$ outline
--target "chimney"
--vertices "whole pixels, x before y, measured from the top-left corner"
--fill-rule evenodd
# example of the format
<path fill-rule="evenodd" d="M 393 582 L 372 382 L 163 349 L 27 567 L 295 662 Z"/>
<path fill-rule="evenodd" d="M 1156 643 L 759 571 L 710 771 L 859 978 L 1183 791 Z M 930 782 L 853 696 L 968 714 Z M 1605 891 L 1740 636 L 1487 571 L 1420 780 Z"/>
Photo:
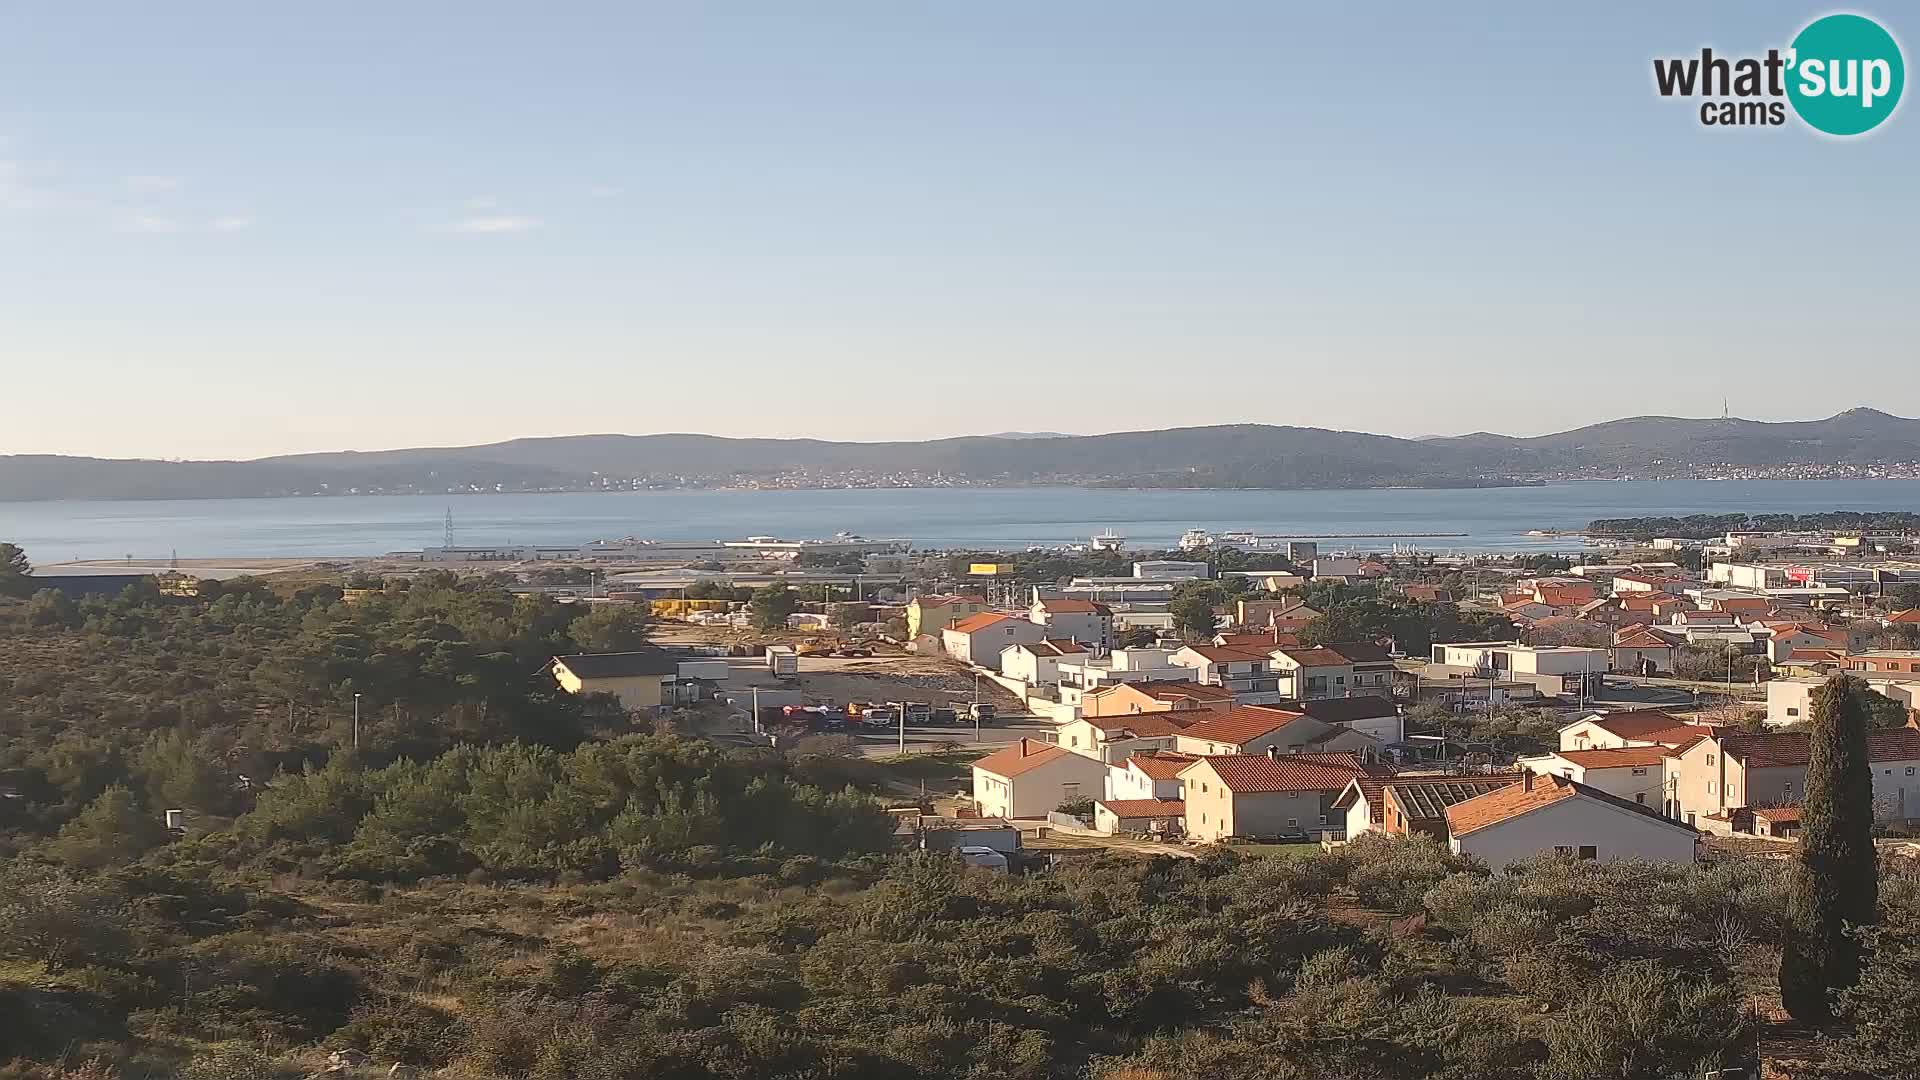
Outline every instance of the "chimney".
<path fill-rule="evenodd" d="M 1533 788 L 1534 773 L 1529 769 L 1522 769 L 1523 774 L 1522 785 L 1524 791 L 1531 792 Z"/>
<path fill-rule="evenodd" d="M 1281 756 L 1280 748 L 1276 744 L 1271 744 L 1266 748 L 1267 756 L 1271 759 L 1277 761 Z"/>

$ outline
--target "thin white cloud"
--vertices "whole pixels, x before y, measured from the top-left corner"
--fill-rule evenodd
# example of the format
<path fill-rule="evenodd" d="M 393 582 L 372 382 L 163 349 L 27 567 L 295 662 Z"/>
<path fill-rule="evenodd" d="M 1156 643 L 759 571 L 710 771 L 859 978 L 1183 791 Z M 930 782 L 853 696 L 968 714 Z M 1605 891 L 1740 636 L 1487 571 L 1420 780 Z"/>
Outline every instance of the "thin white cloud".
<path fill-rule="evenodd" d="M 490 234 L 528 232 L 539 228 L 544 224 L 541 219 L 532 217 L 507 215 L 471 217 L 452 222 L 444 227 L 449 231 L 461 233 Z"/>
<path fill-rule="evenodd" d="M 214 231 L 223 232 L 233 232 L 242 231 L 252 228 L 256 223 L 256 218 L 250 215 L 231 215 L 213 218 L 209 224 Z"/>
<path fill-rule="evenodd" d="M 624 194 L 624 189 L 617 186 L 607 185 L 594 185 L 588 189 L 590 195 L 595 198 L 609 198 Z"/>
<path fill-rule="evenodd" d="M 27 212 L 83 208 L 87 202 L 70 193 L 50 187 L 33 179 L 17 161 L 0 160 L 0 211 Z"/>
<path fill-rule="evenodd" d="M 481 195 L 468 199 L 465 204 L 466 209 L 475 210 L 491 209 L 500 205 L 497 197 L 489 195 Z"/>
<path fill-rule="evenodd" d="M 153 174 L 140 174 L 126 177 L 125 184 L 128 191 L 139 194 L 148 194 L 171 191 L 179 188 L 181 181 L 177 177 Z"/>
<path fill-rule="evenodd" d="M 182 224 L 177 219 L 151 214 L 135 214 L 127 222 L 128 231 L 144 233 L 174 233 L 182 231 Z"/>

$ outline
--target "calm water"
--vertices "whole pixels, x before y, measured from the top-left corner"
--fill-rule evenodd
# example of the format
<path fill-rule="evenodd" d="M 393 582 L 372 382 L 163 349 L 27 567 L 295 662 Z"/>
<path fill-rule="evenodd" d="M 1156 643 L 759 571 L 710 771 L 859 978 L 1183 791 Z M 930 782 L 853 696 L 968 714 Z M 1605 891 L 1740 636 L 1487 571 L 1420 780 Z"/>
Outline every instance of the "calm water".
<path fill-rule="evenodd" d="M 454 515 L 456 544 L 577 543 L 600 538 L 731 539 L 757 533 L 804 539 L 848 531 L 872 537 L 912 537 L 920 547 L 1018 548 L 1076 543 L 1111 527 L 1137 546 L 1170 547 L 1187 528 L 1243 529 L 1327 539 L 1332 547 L 1384 547 L 1393 533 L 1460 533 L 1464 536 L 1407 540 L 1425 550 L 1565 550 L 1579 546 L 1569 538 L 1526 537 L 1528 529 L 1577 529 L 1595 517 L 1742 511 L 1920 510 L 1920 480 L 1841 480 L 1837 481 L 1606 481 L 1476 490 L 1258 491 L 1142 491 L 1063 488 L 600 493 L 207 500 L 0 503 L 0 540 L 20 543 L 37 563 L 79 558 L 158 557 L 364 556 L 439 544 L 449 507 Z"/>

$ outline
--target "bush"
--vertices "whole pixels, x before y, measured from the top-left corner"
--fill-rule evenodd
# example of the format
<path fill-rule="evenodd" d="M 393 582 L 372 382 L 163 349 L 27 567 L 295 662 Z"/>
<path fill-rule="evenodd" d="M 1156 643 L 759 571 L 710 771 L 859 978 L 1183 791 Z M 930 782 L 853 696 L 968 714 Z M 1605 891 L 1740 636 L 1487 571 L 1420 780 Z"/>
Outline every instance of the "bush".
<path fill-rule="evenodd" d="M 1418 910 L 1426 892 L 1451 874 L 1470 872 L 1485 873 L 1472 860 L 1455 855 L 1432 839 L 1392 837 L 1379 833 L 1366 833 L 1343 847 L 1347 866 L 1346 883 L 1361 904 L 1369 907 L 1402 912 Z"/>

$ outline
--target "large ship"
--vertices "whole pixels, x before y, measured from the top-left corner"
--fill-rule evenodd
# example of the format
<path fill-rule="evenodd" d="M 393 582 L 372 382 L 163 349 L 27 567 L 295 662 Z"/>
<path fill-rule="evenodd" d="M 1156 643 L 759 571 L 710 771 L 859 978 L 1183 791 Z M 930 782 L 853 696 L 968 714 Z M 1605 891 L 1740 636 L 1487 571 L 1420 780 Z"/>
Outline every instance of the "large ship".
<path fill-rule="evenodd" d="M 1116 532 L 1111 527 L 1091 538 L 1091 550 L 1096 551 L 1122 551 L 1127 541 L 1125 536 Z"/>

